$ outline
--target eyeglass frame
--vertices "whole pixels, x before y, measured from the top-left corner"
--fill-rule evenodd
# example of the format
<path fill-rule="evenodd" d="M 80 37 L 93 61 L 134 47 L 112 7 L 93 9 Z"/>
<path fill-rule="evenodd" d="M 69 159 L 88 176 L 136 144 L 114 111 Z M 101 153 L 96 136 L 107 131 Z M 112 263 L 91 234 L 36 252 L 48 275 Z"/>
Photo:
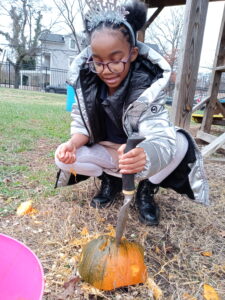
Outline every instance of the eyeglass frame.
<path fill-rule="evenodd" d="M 93 59 L 93 58 L 91 55 L 88 59 L 86 63 L 91 71 L 96 74 L 101 74 L 104 70 L 106 65 L 108 69 L 111 73 L 118 74 L 120 74 L 124 72 L 126 63 L 128 62 L 132 54 L 132 50 L 134 49 L 131 49 L 128 57 L 126 60 L 121 60 L 111 61 L 106 63 L 102 62 L 96 62 L 102 65 L 103 67 L 102 71 L 100 72 L 96 72 L 91 69 L 90 64 L 94 62 Z M 121 62 L 123 63 L 123 71 L 119 72 L 112 72 L 108 65 L 111 63 L 118 63 Z M 89 60 L 91 60 L 92 58 L 92 61 Z"/>

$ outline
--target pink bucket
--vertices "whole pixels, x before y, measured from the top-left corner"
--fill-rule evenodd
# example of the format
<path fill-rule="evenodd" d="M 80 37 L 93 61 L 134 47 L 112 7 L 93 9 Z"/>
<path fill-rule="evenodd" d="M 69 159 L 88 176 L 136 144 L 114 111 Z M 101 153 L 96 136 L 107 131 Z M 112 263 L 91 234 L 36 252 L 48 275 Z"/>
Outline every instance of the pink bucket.
<path fill-rule="evenodd" d="M 0 234 L 0 300 L 41 300 L 42 298 L 44 287 L 44 276 L 43 269 L 36 255 L 26 246 L 20 242 L 12 238 L 2 234 Z"/>

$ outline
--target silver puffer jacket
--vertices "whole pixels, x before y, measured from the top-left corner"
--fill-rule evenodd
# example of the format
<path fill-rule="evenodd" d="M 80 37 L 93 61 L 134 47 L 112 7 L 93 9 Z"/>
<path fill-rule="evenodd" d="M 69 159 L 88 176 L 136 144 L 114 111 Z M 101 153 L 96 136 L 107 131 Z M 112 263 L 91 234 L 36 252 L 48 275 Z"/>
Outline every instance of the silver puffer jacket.
<path fill-rule="evenodd" d="M 147 178 L 157 173 L 168 165 L 174 157 L 176 150 L 176 131 L 180 130 L 185 134 L 194 153 L 194 159 L 185 161 L 190 171 L 186 175 L 189 188 L 194 196 L 190 197 L 188 193 L 179 189 L 177 191 L 188 196 L 199 203 L 209 204 L 208 189 L 208 185 L 206 177 L 204 173 L 202 156 L 196 144 L 189 134 L 183 130 L 177 128 L 170 122 L 168 112 L 164 106 L 165 102 L 164 88 L 166 87 L 170 76 L 170 66 L 163 57 L 145 44 L 138 42 L 139 55 L 143 60 L 148 61 L 154 66 L 158 66 L 161 71 L 161 75 L 154 79 L 150 85 L 139 93 L 137 97 L 128 104 L 125 108 L 122 115 L 124 131 L 129 136 L 137 134 L 146 138 L 138 146 L 144 148 L 147 158 L 147 162 L 144 170 L 135 176 L 139 180 Z M 80 70 L 84 67 L 87 60 L 91 53 L 89 46 L 77 56 L 72 65 L 69 74 L 68 83 L 74 86 L 76 92 L 77 100 L 73 107 L 72 113 L 71 134 L 78 133 L 89 136 L 90 144 L 95 143 L 94 129 L 91 125 L 90 119 L 87 110 L 88 105 L 85 97 Z M 173 188 L 173 181 L 178 179 L 172 178 L 162 186 Z M 92 92 L 92 88 L 88 95 Z"/>

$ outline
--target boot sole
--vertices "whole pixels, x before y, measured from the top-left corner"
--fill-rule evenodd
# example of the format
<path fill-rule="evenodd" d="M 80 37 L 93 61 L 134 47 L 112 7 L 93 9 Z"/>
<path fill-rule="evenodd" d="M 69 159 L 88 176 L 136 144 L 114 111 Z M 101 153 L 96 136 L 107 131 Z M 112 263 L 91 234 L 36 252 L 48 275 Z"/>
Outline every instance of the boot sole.
<path fill-rule="evenodd" d="M 98 204 L 100 205 L 97 204 L 93 201 L 90 202 L 90 206 L 94 208 L 103 209 L 104 208 L 108 208 L 114 203 L 116 199 L 115 199 L 111 201 L 110 201 L 103 205 L 104 204 Z"/>
<path fill-rule="evenodd" d="M 159 224 L 159 220 L 149 221 L 148 221 L 139 215 L 139 221 L 143 224 L 147 226 L 157 226 Z"/>

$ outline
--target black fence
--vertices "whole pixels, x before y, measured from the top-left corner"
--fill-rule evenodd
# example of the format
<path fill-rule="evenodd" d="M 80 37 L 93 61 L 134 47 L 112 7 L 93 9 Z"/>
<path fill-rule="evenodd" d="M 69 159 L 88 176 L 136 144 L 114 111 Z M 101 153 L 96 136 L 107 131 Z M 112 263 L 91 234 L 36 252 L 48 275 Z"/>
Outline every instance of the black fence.
<path fill-rule="evenodd" d="M 199 74 L 198 77 L 195 92 L 195 96 L 201 99 L 202 99 L 208 95 L 209 86 L 210 86 L 211 73 L 207 73 L 205 74 Z M 219 88 L 218 99 L 223 98 L 225 98 L 225 74 L 223 74 L 221 78 L 221 80 Z M 175 84 L 174 82 L 170 82 L 167 87 L 166 90 L 166 92 L 167 96 L 172 97 L 173 97 L 174 92 Z"/>
<path fill-rule="evenodd" d="M 20 70 L 18 79 L 20 89 L 35 90 L 39 91 L 44 90 L 47 85 L 57 86 L 61 86 L 66 83 L 67 75 L 68 71 L 67 70 L 37 66 L 33 69 L 25 68 Z M 0 63 L 0 87 L 6 87 L 13 88 L 16 80 L 14 67 L 8 62 Z"/>

